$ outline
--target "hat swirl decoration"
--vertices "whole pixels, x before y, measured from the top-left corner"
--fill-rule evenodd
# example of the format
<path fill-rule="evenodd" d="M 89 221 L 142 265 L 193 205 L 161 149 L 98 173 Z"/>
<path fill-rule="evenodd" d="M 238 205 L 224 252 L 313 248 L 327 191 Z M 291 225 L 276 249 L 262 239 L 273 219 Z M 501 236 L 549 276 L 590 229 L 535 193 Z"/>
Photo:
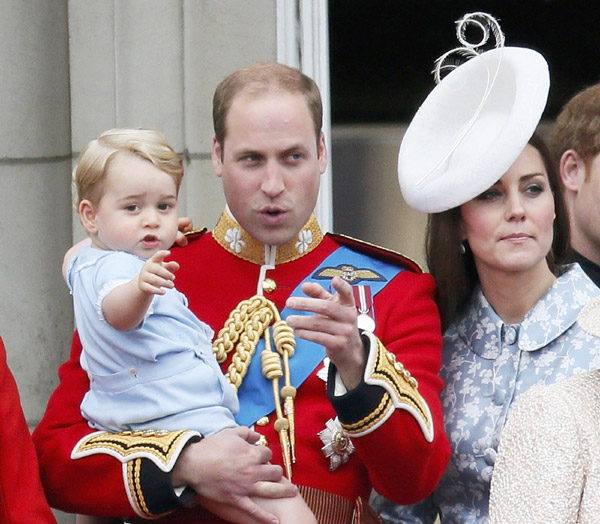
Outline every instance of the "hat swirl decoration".
<path fill-rule="evenodd" d="M 501 30 L 500 26 L 496 19 L 484 12 L 473 12 L 464 16 L 456 22 L 456 31 L 457 39 L 462 45 L 445 53 L 434 62 L 434 68 L 433 73 L 436 85 L 440 83 L 444 72 L 448 72 L 455 69 L 466 60 L 478 56 L 483 48 L 488 42 L 491 34 L 495 39 L 495 48 L 504 47 L 505 37 Z M 473 26 L 479 29 L 481 33 L 481 39 L 476 43 L 472 43 L 467 40 L 466 32 L 469 26 Z M 458 61 L 451 61 L 452 55 L 457 55 Z"/>
<path fill-rule="evenodd" d="M 481 12 L 467 14 L 456 22 L 456 31 L 460 46 L 444 54 L 435 62 L 434 77 L 437 84 L 416 113 L 403 138 L 398 156 L 398 178 L 404 198 L 410 206 L 420 211 L 431 213 L 440 212 L 460 205 L 473 198 L 491 186 L 506 172 L 522 151 L 536 128 L 545 106 L 549 88 L 548 66 L 542 55 L 532 49 L 504 46 L 505 39 L 498 23 L 492 16 Z M 482 36 L 478 42 L 470 43 L 465 36 L 469 26 L 479 29 Z M 493 49 L 483 50 L 484 45 L 489 47 L 490 36 L 494 38 Z"/>

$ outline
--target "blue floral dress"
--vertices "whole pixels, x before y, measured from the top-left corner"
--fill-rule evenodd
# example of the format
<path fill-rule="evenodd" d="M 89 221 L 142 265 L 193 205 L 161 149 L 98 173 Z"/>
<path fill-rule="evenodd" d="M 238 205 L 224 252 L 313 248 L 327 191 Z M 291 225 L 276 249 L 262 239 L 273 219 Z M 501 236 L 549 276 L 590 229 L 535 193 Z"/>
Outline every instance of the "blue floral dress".
<path fill-rule="evenodd" d="M 531 386 L 558 382 L 578 373 L 600 368 L 600 339 L 584 332 L 577 323 L 578 314 L 589 301 L 600 295 L 600 291 L 577 264 L 570 265 L 519 324 L 505 324 L 495 312 L 479 288 L 475 290 L 463 314 L 444 334 L 443 364 L 440 374 L 446 385 L 441 395 L 444 412 L 445 427 L 452 449 L 452 456 L 442 479 L 435 492 L 423 502 L 410 506 L 398 506 L 376 494 L 372 503 L 387 523 L 433 523 L 439 514 L 443 523 L 488 523 L 488 508 L 490 483 L 501 433 L 509 413 L 518 397 Z"/>

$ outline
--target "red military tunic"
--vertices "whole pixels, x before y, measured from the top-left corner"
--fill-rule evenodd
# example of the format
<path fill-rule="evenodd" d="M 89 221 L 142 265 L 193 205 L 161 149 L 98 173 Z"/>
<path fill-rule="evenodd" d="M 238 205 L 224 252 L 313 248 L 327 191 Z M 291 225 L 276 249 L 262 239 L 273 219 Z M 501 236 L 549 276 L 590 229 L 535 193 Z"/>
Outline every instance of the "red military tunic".
<path fill-rule="evenodd" d="M 27 424 L 22 411 L 16 383 L 7 365 L 4 345 L 0 339 L 0 484 L 0 523 L 5 524 L 51 524 L 56 522 L 45 498 L 39 476 L 37 459 Z"/>
<path fill-rule="evenodd" d="M 449 446 L 442 426 L 442 411 L 439 398 L 442 382 L 437 374 L 441 363 L 441 335 L 438 314 L 433 298 L 434 281 L 413 263 L 394 253 L 359 242 L 330 235 L 323 237 L 313 216 L 297 240 L 278 247 L 274 268 L 264 271 L 265 247 L 250 237 L 225 213 L 213 232 L 191 236 L 188 247 L 173 250 L 174 257 L 181 265 L 176 278 L 177 288 L 185 294 L 194 313 L 218 332 L 239 302 L 257 294 L 257 286 L 264 281 L 265 296 L 281 310 L 290 294 L 306 276 L 314 272 L 323 260 L 343 243 L 356 250 L 403 268 L 374 298 L 376 326 L 369 348 L 369 360 L 364 381 L 356 390 L 333 398 L 333 379 L 329 385 L 330 401 L 325 381 L 326 374 L 321 363 L 299 387 L 295 399 L 296 423 L 296 458 L 292 479 L 295 484 L 333 493 L 353 502 L 359 496 L 368 499 L 372 487 L 388 498 L 403 504 L 416 502 L 432 492 L 445 468 L 449 455 Z M 168 477 L 149 464 L 150 460 L 121 458 L 127 467 L 108 454 L 116 455 L 110 444 L 105 452 L 84 443 L 82 458 L 72 459 L 71 454 L 80 439 L 92 431 L 80 415 L 79 404 L 88 387 L 88 379 L 79 366 L 79 344 L 75 340 L 70 360 L 60 370 L 61 383 L 51 398 L 45 415 L 34 434 L 40 460 L 43 481 L 51 505 L 67 511 L 115 516 L 155 516 L 175 507 Z M 344 464 L 331 471 L 331 461 L 323 452 L 323 442 L 318 435 L 337 415 L 356 449 Z M 281 450 L 271 414 L 269 423 L 254 428 L 265 436 L 273 452 L 273 462 L 281 463 Z M 157 522 L 204 522 L 200 508 L 187 508 L 164 517 Z M 400 397 L 425 405 L 423 418 L 409 409 L 396 409 Z M 385 387 L 369 382 L 369 373 L 390 385 Z M 405 379 L 416 378 L 414 392 Z M 426 439 L 425 422 L 431 425 L 431 433 Z"/>

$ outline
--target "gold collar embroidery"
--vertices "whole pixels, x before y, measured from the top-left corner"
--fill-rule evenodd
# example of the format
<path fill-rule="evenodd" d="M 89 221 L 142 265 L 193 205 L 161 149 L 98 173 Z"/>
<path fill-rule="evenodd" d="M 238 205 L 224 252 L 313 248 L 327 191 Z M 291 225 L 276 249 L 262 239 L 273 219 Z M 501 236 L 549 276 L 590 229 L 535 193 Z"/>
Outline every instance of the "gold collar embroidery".
<path fill-rule="evenodd" d="M 252 237 L 230 216 L 226 209 L 222 214 L 213 231 L 214 238 L 223 248 L 237 257 L 255 264 L 265 265 L 265 245 Z M 295 260 L 314 250 L 321 242 L 323 236 L 315 216 L 311 215 L 310 219 L 299 232 L 297 236 L 285 244 L 277 246 L 275 264 L 277 265 Z"/>

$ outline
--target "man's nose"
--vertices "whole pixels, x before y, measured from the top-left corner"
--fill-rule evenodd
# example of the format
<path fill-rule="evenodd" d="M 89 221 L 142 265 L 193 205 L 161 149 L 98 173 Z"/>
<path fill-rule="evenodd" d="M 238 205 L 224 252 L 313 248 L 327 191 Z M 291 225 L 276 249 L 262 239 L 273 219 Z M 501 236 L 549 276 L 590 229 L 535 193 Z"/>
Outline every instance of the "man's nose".
<path fill-rule="evenodd" d="M 275 161 L 269 161 L 265 166 L 261 186 L 261 190 L 267 195 L 272 198 L 278 196 L 285 188 L 283 169 Z"/>

